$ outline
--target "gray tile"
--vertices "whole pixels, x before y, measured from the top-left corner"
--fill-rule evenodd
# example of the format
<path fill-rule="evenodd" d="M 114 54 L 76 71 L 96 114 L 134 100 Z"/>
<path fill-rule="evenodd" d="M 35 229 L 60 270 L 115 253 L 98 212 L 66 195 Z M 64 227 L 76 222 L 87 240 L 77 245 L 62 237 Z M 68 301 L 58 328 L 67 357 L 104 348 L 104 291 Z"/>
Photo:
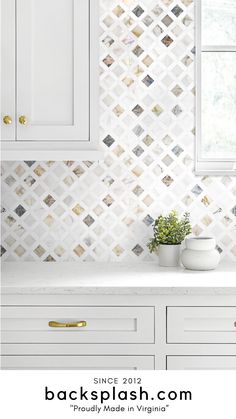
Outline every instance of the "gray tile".
<path fill-rule="evenodd" d="M 142 81 L 147 87 L 151 86 L 151 85 L 154 81 L 148 74 Z"/>
<path fill-rule="evenodd" d="M 144 250 L 141 245 L 137 244 L 132 250 L 132 251 L 136 256 L 140 256 L 143 252 Z"/>
<path fill-rule="evenodd" d="M 144 11 L 140 5 L 138 5 L 131 11 L 138 17 L 140 17 L 144 12 Z"/>
<path fill-rule="evenodd" d="M 16 214 L 20 217 L 24 215 L 26 211 L 24 207 L 22 205 L 18 205 L 15 209 L 16 210 L 14 210 Z"/>
<path fill-rule="evenodd" d="M 231 209 L 233 210 L 231 210 L 234 216 L 236 216 L 236 205 Z"/>
<path fill-rule="evenodd" d="M 177 5 L 171 10 L 173 14 L 177 17 L 181 16 L 179 15 L 183 13 L 183 9 L 181 9 L 181 7 Z"/>
<path fill-rule="evenodd" d="M 133 113 L 138 117 L 142 114 L 144 110 L 143 109 L 140 105 L 137 104 L 132 110 Z"/>
<path fill-rule="evenodd" d="M 94 218 L 92 216 L 88 215 L 83 219 L 83 222 L 89 227 L 95 222 Z"/>
<path fill-rule="evenodd" d="M 104 139 L 103 142 L 107 145 L 105 146 L 109 147 L 116 141 L 109 135 L 107 135 Z"/>

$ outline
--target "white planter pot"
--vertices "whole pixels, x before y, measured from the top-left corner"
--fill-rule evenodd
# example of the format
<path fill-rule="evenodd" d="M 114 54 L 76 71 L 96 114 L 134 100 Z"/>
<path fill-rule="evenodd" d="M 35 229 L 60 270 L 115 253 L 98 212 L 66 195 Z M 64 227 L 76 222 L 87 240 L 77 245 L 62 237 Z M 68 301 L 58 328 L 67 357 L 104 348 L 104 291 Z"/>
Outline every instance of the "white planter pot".
<path fill-rule="evenodd" d="M 185 239 L 186 249 L 184 249 L 182 253 L 181 258 L 182 263 L 186 269 L 195 270 L 212 270 L 216 268 L 220 260 L 220 256 L 217 250 L 215 249 L 216 243 L 214 238 L 206 237 L 201 237 L 199 238 L 189 238 Z"/>
<path fill-rule="evenodd" d="M 159 259 L 159 265 L 162 266 L 167 267 L 171 267 L 178 266 L 180 262 L 180 246 L 182 245 L 168 245 L 160 244 L 159 247 L 158 251 Z"/>

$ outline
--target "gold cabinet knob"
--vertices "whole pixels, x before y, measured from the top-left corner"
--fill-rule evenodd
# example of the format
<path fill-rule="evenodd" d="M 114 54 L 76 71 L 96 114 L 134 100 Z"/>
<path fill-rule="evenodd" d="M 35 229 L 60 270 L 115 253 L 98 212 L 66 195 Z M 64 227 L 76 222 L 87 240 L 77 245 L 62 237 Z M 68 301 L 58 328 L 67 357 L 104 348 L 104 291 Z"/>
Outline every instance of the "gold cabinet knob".
<path fill-rule="evenodd" d="M 3 118 L 3 120 L 4 124 L 8 125 L 12 123 L 12 119 L 9 115 L 5 115 Z"/>
<path fill-rule="evenodd" d="M 21 115 L 19 118 L 19 123 L 22 125 L 26 125 L 27 123 L 27 119 L 25 115 Z"/>

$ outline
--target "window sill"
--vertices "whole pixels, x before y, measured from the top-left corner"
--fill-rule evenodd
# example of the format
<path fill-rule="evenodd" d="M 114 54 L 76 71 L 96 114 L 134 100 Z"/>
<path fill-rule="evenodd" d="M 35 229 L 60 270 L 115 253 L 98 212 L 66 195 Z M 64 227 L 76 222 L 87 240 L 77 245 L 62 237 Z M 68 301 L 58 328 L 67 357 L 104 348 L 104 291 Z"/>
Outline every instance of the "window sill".
<path fill-rule="evenodd" d="M 236 176 L 236 162 L 232 161 L 196 161 L 195 164 L 195 174 L 201 176 L 205 175 L 212 176 L 226 176 L 224 175 L 232 176 Z"/>

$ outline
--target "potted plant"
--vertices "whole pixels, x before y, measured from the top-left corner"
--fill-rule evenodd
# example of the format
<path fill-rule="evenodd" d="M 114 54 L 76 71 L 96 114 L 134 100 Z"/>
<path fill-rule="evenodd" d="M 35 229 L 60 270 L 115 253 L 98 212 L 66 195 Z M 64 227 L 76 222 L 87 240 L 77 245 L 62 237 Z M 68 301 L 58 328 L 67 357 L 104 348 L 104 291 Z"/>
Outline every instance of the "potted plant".
<path fill-rule="evenodd" d="M 159 259 L 159 264 L 162 266 L 178 266 L 180 258 L 180 245 L 187 235 L 191 233 L 190 217 L 189 213 L 185 213 L 182 218 L 179 218 L 177 213 L 174 209 L 166 216 L 160 215 L 155 221 L 153 226 L 154 236 L 148 244 L 149 249 L 151 253 L 158 249 Z"/>

